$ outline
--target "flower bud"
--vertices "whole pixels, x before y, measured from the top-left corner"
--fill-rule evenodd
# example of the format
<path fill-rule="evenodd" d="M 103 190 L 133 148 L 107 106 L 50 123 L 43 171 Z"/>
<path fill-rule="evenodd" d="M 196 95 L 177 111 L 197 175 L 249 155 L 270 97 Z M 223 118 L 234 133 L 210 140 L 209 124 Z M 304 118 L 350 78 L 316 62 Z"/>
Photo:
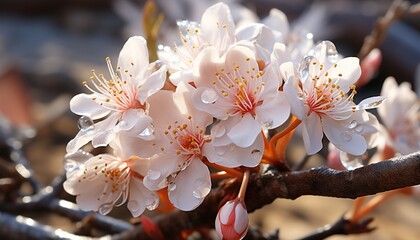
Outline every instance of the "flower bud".
<path fill-rule="evenodd" d="M 247 210 L 244 201 L 238 198 L 226 203 L 219 211 L 216 218 L 215 223 L 215 227 L 218 235 L 220 239 L 227 240 L 236 240 L 244 238 L 247 232 L 249 223 Z"/>

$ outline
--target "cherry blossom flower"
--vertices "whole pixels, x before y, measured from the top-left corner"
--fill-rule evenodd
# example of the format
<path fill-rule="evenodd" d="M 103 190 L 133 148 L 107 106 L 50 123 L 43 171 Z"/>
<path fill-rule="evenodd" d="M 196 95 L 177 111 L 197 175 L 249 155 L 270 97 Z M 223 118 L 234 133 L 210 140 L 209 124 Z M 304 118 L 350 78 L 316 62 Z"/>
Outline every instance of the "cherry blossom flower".
<path fill-rule="evenodd" d="M 142 179 L 147 173 L 149 163 L 147 159 L 141 159 L 137 157 L 124 154 L 124 150 L 117 136 L 111 144 L 115 151 L 115 155 L 109 154 L 102 154 L 95 156 L 89 156 L 86 162 L 79 162 L 79 164 L 73 164 L 71 169 L 67 168 L 67 180 L 63 183 L 64 188 L 68 193 L 76 196 L 76 201 L 80 208 L 85 211 L 98 211 L 102 214 L 108 214 L 114 206 L 119 206 L 127 202 L 127 207 L 135 218 L 143 213 L 146 207 L 151 210 L 156 208 L 159 202 L 157 194 L 144 186 Z M 73 161 L 71 158 L 67 161 Z"/>
<path fill-rule="evenodd" d="M 210 143 L 206 140 L 205 131 L 207 126 L 211 124 L 213 120 L 211 116 L 206 113 L 195 110 L 191 101 L 191 94 L 194 89 L 188 84 L 181 82 L 178 86 L 175 93 L 168 91 L 160 91 L 150 98 L 151 107 L 150 114 L 154 119 L 154 123 L 156 139 L 150 142 L 151 146 L 158 153 L 150 158 L 150 169 L 144 179 L 145 185 L 152 190 L 156 190 L 167 187 L 170 200 L 176 208 L 187 211 L 194 209 L 200 204 L 211 189 L 211 184 L 210 173 L 206 165 L 202 162 L 203 154 L 202 150 L 204 145 Z"/>
<path fill-rule="evenodd" d="M 313 154 L 319 151 L 322 147 L 323 132 L 329 140 L 338 148 L 343 151 L 355 155 L 360 155 L 364 153 L 368 146 L 366 140 L 363 136 L 369 127 L 368 121 L 364 121 L 365 127 L 360 120 L 360 114 L 366 109 L 378 107 L 383 101 L 384 97 L 372 97 L 364 100 L 357 105 L 353 102 L 353 98 L 356 93 L 354 84 L 358 79 L 361 73 L 358 59 L 353 57 L 345 58 L 337 61 L 335 46 L 331 43 L 323 47 L 324 53 L 318 58 L 312 56 L 308 56 L 304 58 L 298 68 L 297 75 L 292 62 L 282 64 L 281 69 L 283 76 L 286 76 L 286 82 L 284 86 L 284 91 L 291 105 L 292 112 L 296 117 L 302 121 L 301 127 L 305 148 L 308 154 Z M 350 92 L 349 96 L 346 92 Z"/>
<path fill-rule="evenodd" d="M 260 23 L 246 24 L 237 30 L 229 8 L 225 3 L 218 3 L 206 9 L 201 18 L 201 23 L 185 20 L 177 22 L 179 28 L 182 45 L 175 47 L 173 52 L 168 48 L 163 47 L 159 53 L 162 60 L 167 63 L 172 73 L 169 78 L 175 86 L 181 81 L 193 82 L 193 70 L 197 57 L 202 51 L 208 47 L 213 46 L 217 51 L 220 56 L 226 53 L 231 46 L 237 44 L 241 45 L 243 40 L 247 40 L 252 41 L 252 46 L 256 49 L 255 53 L 259 60 L 268 61 L 271 52 L 275 42 L 282 41 L 284 37 L 281 31 L 286 31 L 288 24 L 278 24 L 284 21 L 285 17 L 283 13 L 279 11 L 273 11 L 267 21 L 270 26 Z M 270 28 L 275 26 L 277 28 Z"/>
<path fill-rule="evenodd" d="M 115 73 L 112 67 L 109 57 L 106 60 L 110 74 L 110 80 L 108 80 L 101 74 L 96 74 L 94 70 L 89 82 L 82 82 L 92 94 L 81 93 L 72 98 L 70 102 L 70 107 L 71 111 L 84 117 L 84 121 L 91 122 L 86 128 L 82 128 L 73 140 L 70 141 L 67 146 L 67 152 L 74 152 L 91 140 L 94 147 L 105 146 L 109 144 L 115 137 L 117 133 L 123 131 L 135 136 L 147 138 L 151 134 L 141 134 L 149 131 L 148 128 L 151 124 L 152 120 L 147 114 L 147 98 L 156 92 L 161 89 L 166 79 L 166 67 L 162 66 L 156 71 L 154 71 L 155 63 L 149 64 L 147 47 L 145 38 L 137 36 L 129 39 L 125 44 L 121 51 L 118 61 L 118 67 Z M 92 123 L 94 119 L 97 123 Z"/>
<path fill-rule="evenodd" d="M 215 222 L 215 226 L 219 239 L 228 240 L 232 240 L 243 239 L 247 232 L 249 224 L 248 214 L 247 209 L 243 200 L 239 198 L 237 198 L 228 202 L 222 206 L 219 211 L 216 218 Z"/>
<path fill-rule="evenodd" d="M 221 121 L 213 128 L 211 136 L 215 135 L 211 142 L 216 146 L 225 145 L 232 143 L 242 148 L 247 148 L 254 144 L 261 145 L 255 140 L 259 138 L 262 128 L 271 129 L 279 126 L 288 119 L 290 112 L 290 107 L 283 93 L 278 90 L 279 86 L 279 82 L 270 69 L 270 65 L 261 70 L 254 53 L 251 48 L 237 45 L 230 48 L 226 55 L 219 57 L 217 49 L 213 47 L 207 47 L 197 60 L 198 62 L 195 72 L 197 78 L 194 83 L 197 89 L 193 97 L 193 102 L 196 108 L 208 113 Z"/>
<path fill-rule="evenodd" d="M 401 154 L 408 154 L 420 150 L 420 115 L 419 111 L 420 107 L 419 101 L 417 95 L 411 90 L 411 86 L 408 82 L 402 83 L 398 86 L 396 80 L 392 77 L 388 77 L 384 82 L 381 93 L 381 95 L 387 98 L 387 100 L 382 106 L 378 108 L 378 112 L 386 130 L 383 132 L 386 136 L 386 144 L 393 147 L 395 151 Z"/>

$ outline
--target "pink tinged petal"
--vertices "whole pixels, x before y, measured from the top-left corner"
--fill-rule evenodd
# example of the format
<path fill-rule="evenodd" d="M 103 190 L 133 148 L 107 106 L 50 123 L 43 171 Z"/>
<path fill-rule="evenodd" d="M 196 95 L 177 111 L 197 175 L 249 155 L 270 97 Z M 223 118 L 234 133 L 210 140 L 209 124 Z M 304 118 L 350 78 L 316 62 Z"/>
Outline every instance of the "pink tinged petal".
<path fill-rule="evenodd" d="M 93 119 L 98 119 L 104 117 L 110 113 L 110 110 L 104 108 L 94 101 L 95 100 L 91 100 L 97 96 L 94 94 L 86 94 L 82 93 L 75 96 L 70 100 L 70 110 L 74 113 L 78 115 L 84 115 L 89 117 Z"/>
<path fill-rule="evenodd" d="M 270 10 L 269 16 L 266 17 L 263 21 L 263 23 L 272 29 L 281 33 L 282 38 L 277 40 L 280 42 L 284 42 L 286 39 L 289 33 L 289 24 L 286 15 L 281 11 L 274 8 Z"/>
<path fill-rule="evenodd" d="M 170 82 L 176 86 L 181 82 L 185 81 L 186 82 L 193 82 L 194 78 L 193 72 L 190 70 L 179 70 L 179 71 L 172 73 L 169 77 Z"/>
<path fill-rule="evenodd" d="M 192 160 L 191 164 L 183 171 L 181 171 L 175 179 L 176 188 L 168 193 L 170 200 L 175 207 L 183 211 L 190 211 L 194 209 L 200 205 L 211 189 L 211 182 L 210 173 L 206 165 L 197 158 Z"/>
<path fill-rule="evenodd" d="M 192 116 L 192 118 L 194 125 L 205 127 L 211 124 L 213 120 L 212 116 L 205 112 L 199 111 L 194 106 L 192 98 L 194 93 L 196 89 L 186 82 L 181 82 L 178 86 L 173 96 L 174 101 L 180 111 L 180 113 L 186 116 Z"/>
<path fill-rule="evenodd" d="M 362 100 L 356 107 L 357 110 L 364 109 L 364 110 L 373 109 L 379 107 L 386 99 L 385 97 L 381 96 L 375 96 L 377 97 L 372 97 Z"/>
<path fill-rule="evenodd" d="M 169 124 L 174 124 L 172 123 L 180 117 L 178 109 L 173 100 L 173 92 L 171 91 L 162 90 L 151 96 L 148 100 L 150 107 L 149 111 L 149 115 L 153 120 L 153 124 L 156 129 L 166 130 Z"/>
<path fill-rule="evenodd" d="M 193 93 L 192 98 L 192 104 L 193 102 L 195 108 L 199 110 L 207 113 L 216 118 L 223 120 L 227 119 L 229 115 L 228 114 L 227 110 L 230 106 L 226 104 L 222 104 L 224 100 L 219 97 L 217 92 L 212 88 L 202 87 L 200 87 Z"/>
<path fill-rule="evenodd" d="M 210 44 L 214 46 L 222 52 L 227 50 L 229 46 L 235 42 L 235 37 L 234 35 L 235 27 L 229 7 L 223 3 L 217 3 L 206 10 L 203 14 L 201 21 L 201 28 Z"/>
<path fill-rule="evenodd" d="M 235 212 L 235 216 L 236 220 L 234 224 L 234 226 L 235 232 L 240 233 L 241 233 L 247 230 L 249 225 L 248 214 L 246 207 L 245 207 L 243 202 L 240 202 L 242 203 L 236 205 Z"/>
<path fill-rule="evenodd" d="M 104 132 L 100 132 L 94 136 L 92 140 L 92 144 L 95 148 L 99 147 L 103 147 L 108 145 L 116 136 L 116 133 L 112 131 L 102 131 Z"/>
<path fill-rule="evenodd" d="M 246 113 L 238 123 L 233 127 L 229 130 L 227 134 L 233 143 L 240 147 L 241 147 L 245 148 L 250 146 L 254 143 L 256 138 L 261 131 L 261 126 L 253 117 L 250 113 Z"/>
<path fill-rule="evenodd" d="M 131 129 L 136 123 L 137 119 L 141 113 L 139 113 L 139 111 L 143 112 L 143 110 L 141 109 L 128 109 L 123 113 L 122 118 L 119 122 L 117 126 L 117 129 L 120 131 L 126 131 Z M 143 114 L 144 116 L 144 113 Z"/>
<path fill-rule="evenodd" d="M 156 193 L 153 192 L 147 189 L 143 184 L 141 180 L 133 176 L 130 180 L 129 196 L 127 204 L 127 207 L 130 211 L 133 217 L 139 217 L 144 211 L 148 203 L 149 204 L 154 204 L 154 201 L 158 201 L 158 197 L 157 197 Z"/>
<path fill-rule="evenodd" d="M 322 145 L 323 131 L 322 133 L 323 126 L 321 125 L 321 121 L 319 117 L 316 113 L 312 113 L 304 119 L 303 120 L 301 125 L 302 129 L 302 135 L 304 143 L 305 148 L 307 152 L 307 154 L 311 155 L 316 153 L 322 149 Z"/>
<path fill-rule="evenodd" d="M 353 155 L 361 155 L 367 150 L 367 145 L 366 141 L 363 136 L 359 134 L 349 130 L 347 126 L 330 118 L 326 116 L 322 118 L 324 132 L 329 141 L 333 143 L 336 147 L 343 151 Z"/>
<path fill-rule="evenodd" d="M 302 120 L 305 116 L 305 111 L 304 106 L 302 101 L 299 97 L 299 93 L 301 92 L 300 88 L 299 88 L 297 80 L 293 77 L 289 77 L 284 86 L 284 91 L 283 91 L 289 103 L 291 108 L 291 112 L 299 119 Z M 287 65 L 283 64 L 282 67 L 285 67 L 290 64 L 287 64 Z"/>
<path fill-rule="evenodd" d="M 182 165 L 184 163 L 184 159 L 174 154 L 155 154 L 150 160 L 149 170 L 147 174 L 143 180 L 144 185 L 151 190 L 158 190 L 163 188 L 167 186 L 166 178 L 173 173 L 177 172 L 179 170 L 178 166 Z"/>
<path fill-rule="evenodd" d="M 331 67 L 328 71 L 328 75 L 332 80 L 333 84 L 337 79 L 339 79 L 337 83 L 336 84 L 340 86 L 343 91 L 350 90 L 350 86 L 354 84 L 359 78 L 361 74 L 361 69 L 359 63 L 359 59 L 355 57 L 348 57 L 341 60 L 336 63 L 336 67 Z"/>
<path fill-rule="evenodd" d="M 150 160 L 146 158 L 140 158 L 131 156 L 130 160 L 128 160 L 128 166 L 129 166 L 131 171 L 134 172 L 135 172 L 143 176 L 146 176 L 149 169 Z"/>
<path fill-rule="evenodd" d="M 166 73 L 167 69 L 165 65 L 158 70 L 150 75 L 146 80 L 139 88 L 137 95 L 137 99 L 143 104 L 145 103 L 148 97 L 152 95 L 158 91 L 163 87 L 166 80 Z"/>
<path fill-rule="evenodd" d="M 149 56 L 146 41 L 143 37 L 139 36 L 130 37 L 124 45 L 120 53 L 117 66 L 121 67 L 122 71 L 128 70 L 132 74 L 135 81 L 137 82 L 141 81 L 142 76 L 149 64 Z"/>
<path fill-rule="evenodd" d="M 258 122 L 268 129 L 272 129 L 277 127 L 284 123 L 288 119 L 290 115 L 290 106 L 288 102 L 284 93 L 278 91 L 275 97 L 269 99 L 265 98 L 263 104 L 255 108 L 256 118 Z"/>
<path fill-rule="evenodd" d="M 73 153 L 75 152 L 85 145 L 90 141 L 93 139 L 94 133 L 93 131 L 79 131 L 77 135 L 73 139 L 69 141 L 66 147 L 66 152 L 69 153 Z"/>
<path fill-rule="evenodd" d="M 207 157 L 210 162 L 217 164 L 221 166 L 232 168 L 241 166 L 250 167 L 255 167 L 260 163 L 264 149 L 264 142 L 262 134 L 260 133 L 253 144 L 247 148 L 243 148 L 239 147 L 234 144 L 229 144 L 222 146 L 215 146 L 211 143 L 206 143 L 203 145 L 202 154 Z"/>
<path fill-rule="evenodd" d="M 113 129 L 119 118 L 119 114 L 117 113 L 113 113 L 115 114 L 112 114 L 107 118 L 102 121 L 95 124 L 95 128 L 94 132 L 95 132 L 92 139 L 92 144 L 94 147 L 105 146 L 109 144 L 115 137 L 116 136 L 114 131 L 113 130 Z"/>
<path fill-rule="evenodd" d="M 251 69 L 259 69 L 255 54 L 255 50 L 254 52 L 252 48 L 247 47 L 243 45 L 236 45 L 229 49 L 229 50 L 226 54 L 226 58 L 224 62 L 224 65 L 230 69 L 226 69 L 232 72 L 233 72 L 235 68 L 235 66 L 240 66 L 237 70 L 240 74 L 242 76 L 249 76 L 249 73 L 246 72 L 250 70 Z"/>
<path fill-rule="evenodd" d="M 193 71 L 194 78 L 194 82 L 197 88 L 202 87 L 209 87 L 209 88 L 213 87 L 212 81 L 216 79 L 215 72 L 219 71 L 218 64 L 223 64 L 223 59 L 220 59 L 219 52 L 214 46 L 210 46 L 201 51 L 201 53 L 196 57 L 195 62 L 198 64 L 194 64 Z"/>

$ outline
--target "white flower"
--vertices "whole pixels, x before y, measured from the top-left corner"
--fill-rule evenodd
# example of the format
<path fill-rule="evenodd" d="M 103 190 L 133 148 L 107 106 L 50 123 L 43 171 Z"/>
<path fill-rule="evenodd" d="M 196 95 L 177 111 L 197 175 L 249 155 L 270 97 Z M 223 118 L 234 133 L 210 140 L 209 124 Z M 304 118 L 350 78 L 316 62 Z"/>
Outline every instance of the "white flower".
<path fill-rule="evenodd" d="M 168 91 L 161 91 L 150 98 L 151 103 L 150 114 L 154 119 L 154 123 L 156 139 L 151 142 L 153 148 L 156 149 L 157 154 L 152 157 L 150 161 L 150 169 L 144 180 L 145 185 L 150 189 L 155 190 L 168 187 L 168 193 L 170 200 L 176 208 L 186 211 L 196 208 L 210 191 L 211 187 L 210 173 L 206 165 L 202 162 L 203 156 L 202 147 L 207 144 L 210 144 L 206 139 L 205 133 L 206 127 L 212 123 L 212 117 L 206 113 L 195 110 L 191 101 L 191 94 L 194 89 L 187 83 L 181 82 L 178 86 L 175 93 Z"/>
<path fill-rule="evenodd" d="M 229 7 L 223 3 L 218 3 L 208 8 L 204 13 L 200 23 L 184 20 L 177 23 L 180 30 L 181 46 L 175 48 L 173 52 L 165 47 L 159 53 L 160 58 L 169 65 L 172 73 L 170 77 L 171 82 L 176 86 L 181 80 L 189 82 L 193 81 L 193 69 L 198 55 L 205 49 L 211 46 L 215 48 L 220 56 L 226 53 L 231 46 L 237 44 L 242 44 L 240 40 L 249 40 L 256 49 L 255 53 L 257 56 L 258 60 L 268 61 L 273 46 L 276 41 L 282 41 L 284 35 L 278 30 L 287 31 L 283 23 L 285 18 L 284 14 L 279 11 L 273 11 L 267 21 L 271 25 L 277 25 L 274 30 L 268 26 L 259 23 L 253 24 L 247 24 L 240 29 L 236 29 Z"/>
<path fill-rule="evenodd" d="M 378 112 L 388 134 L 388 145 L 393 147 L 395 151 L 401 154 L 408 154 L 420 150 L 420 115 L 419 111 L 420 107 L 419 101 L 417 95 L 411 90 L 411 86 L 408 82 L 402 83 L 398 87 L 396 80 L 392 77 L 388 77 L 384 82 L 381 93 L 381 96 L 386 97 L 387 101 L 382 106 L 378 108 Z"/>
<path fill-rule="evenodd" d="M 209 47 L 205 49 L 197 60 L 198 63 L 195 72 L 197 78 L 194 83 L 197 89 L 193 97 L 193 102 L 197 109 L 208 113 L 221 121 L 218 124 L 218 132 L 214 134 L 213 143 L 216 146 L 224 145 L 231 143 L 243 148 L 247 148 L 256 143 L 256 139 L 261 133 L 262 127 L 269 129 L 278 127 L 288 119 L 290 112 L 290 107 L 283 93 L 278 91 L 279 85 L 278 79 L 273 75 L 271 70 L 267 70 L 268 66 L 264 69 L 260 69 L 254 53 L 251 48 L 237 45 L 230 48 L 225 56 L 219 57 L 218 50 L 213 47 Z"/>
<path fill-rule="evenodd" d="M 341 150 L 354 155 L 362 155 L 366 150 L 368 145 L 364 137 L 365 131 L 370 131 L 367 128 L 369 120 L 360 121 L 360 111 L 367 109 L 374 108 L 380 105 L 384 99 L 383 97 L 374 97 L 363 100 L 359 105 L 354 104 L 353 97 L 356 93 L 354 84 L 358 79 L 361 73 L 358 59 L 353 57 L 345 58 L 336 62 L 336 58 L 331 59 L 327 56 L 331 50 L 325 47 L 324 57 L 318 59 L 312 56 L 308 56 L 304 58 L 299 67 L 297 76 L 292 63 L 284 63 L 281 67 L 282 75 L 286 77 L 286 82 L 284 87 L 284 91 L 291 105 L 292 112 L 296 117 L 302 121 L 301 127 L 305 147 L 308 154 L 313 154 L 319 151 L 322 147 L 322 143 L 323 131 L 326 136 L 335 146 Z M 360 128 L 353 128 L 358 125 Z M 349 95 L 345 94 L 350 91 Z M 362 124 L 367 125 L 362 127 Z"/>
<path fill-rule="evenodd" d="M 86 116 L 97 122 L 86 130 L 82 128 L 75 138 L 68 143 L 67 148 L 67 152 L 74 152 L 91 140 L 94 147 L 105 146 L 115 138 L 116 133 L 123 131 L 128 132 L 132 135 L 141 137 L 141 133 L 151 124 L 152 120 L 147 114 L 147 98 L 162 88 L 163 84 L 166 79 L 166 67 L 164 66 L 158 70 L 153 72 L 154 64 L 149 65 L 147 45 L 144 38 L 136 36 L 129 39 L 122 49 L 118 61 L 117 73 L 113 71 L 109 58 L 106 59 L 110 73 L 110 80 L 108 80 L 101 74 L 97 75 L 94 71 L 90 81 L 82 83 L 93 93 L 89 94 L 79 94 L 72 98 L 70 105 L 71 111 L 79 115 Z"/>
<path fill-rule="evenodd" d="M 157 207 L 159 200 L 156 193 L 146 188 L 143 184 L 142 179 L 146 174 L 148 170 L 148 160 L 135 157 L 129 157 L 126 155 L 120 155 L 102 154 L 100 155 L 91 157 L 85 162 L 73 167 L 72 169 L 67 169 L 67 180 L 63 183 L 64 188 L 68 193 L 76 196 L 76 201 L 82 210 L 87 211 L 98 211 L 102 214 L 108 214 L 114 206 L 118 206 L 127 202 L 127 207 L 135 218 L 142 214 L 146 207 L 152 210 Z M 110 144 L 115 150 L 116 154 L 123 154 L 123 149 L 117 138 Z"/>

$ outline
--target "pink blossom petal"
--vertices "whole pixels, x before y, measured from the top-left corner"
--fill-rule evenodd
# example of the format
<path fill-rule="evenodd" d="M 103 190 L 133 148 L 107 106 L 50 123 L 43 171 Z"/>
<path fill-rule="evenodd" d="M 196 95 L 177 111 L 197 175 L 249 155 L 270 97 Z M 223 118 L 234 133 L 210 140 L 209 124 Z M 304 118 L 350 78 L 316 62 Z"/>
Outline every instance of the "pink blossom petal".
<path fill-rule="evenodd" d="M 146 79 L 144 83 L 142 83 L 138 91 L 137 95 L 137 99 L 143 104 L 145 103 L 147 98 L 155 93 L 160 90 L 163 86 L 166 80 L 166 73 L 167 69 L 165 65 L 160 68 L 160 69 L 153 73 Z"/>
<path fill-rule="evenodd" d="M 184 159 L 174 154 L 158 154 L 153 156 L 150 160 L 149 171 L 147 175 L 143 180 L 144 185 L 151 190 L 158 190 L 163 188 L 167 186 L 166 183 L 166 178 L 173 173 L 178 171 L 178 166 L 184 164 Z"/>
<path fill-rule="evenodd" d="M 141 180 L 133 176 L 130 180 L 129 196 L 127 204 L 127 207 L 130 211 L 133 217 L 139 217 L 144 211 L 146 207 L 146 200 L 147 198 L 151 198 L 155 199 L 157 198 L 156 193 L 153 192 L 147 189 L 143 184 Z"/>
<path fill-rule="evenodd" d="M 299 98 L 300 89 L 297 80 L 293 77 L 295 76 L 290 76 L 290 71 L 294 71 L 292 70 L 286 70 L 286 68 L 289 68 L 293 66 L 293 65 L 290 61 L 290 65 L 289 63 L 280 65 L 282 69 L 283 67 L 283 71 L 287 78 L 286 82 L 284 85 L 284 90 L 285 96 L 286 96 L 291 108 L 291 112 L 299 119 L 301 120 L 305 117 L 305 113 L 303 103 Z"/>
<path fill-rule="evenodd" d="M 284 123 L 288 119 L 290 115 L 290 106 L 288 102 L 284 93 L 278 91 L 274 98 L 264 100 L 263 104 L 255 108 L 256 118 L 257 121 L 268 129 L 272 129 L 277 127 Z"/>
<path fill-rule="evenodd" d="M 204 143 L 202 151 L 203 155 L 207 157 L 210 162 L 226 167 L 232 168 L 241 166 L 250 167 L 255 167 L 260 163 L 264 149 L 264 141 L 261 132 L 257 137 L 254 143 L 250 146 L 246 148 L 242 148 L 237 146 L 233 144 L 229 144 L 222 146 L 215 146 L 211 143 Z"/>
<path fill-rule="evenodd" d="M 359 63 L 359 59 L 355 57 L 348 57 L 341 60 L 336 63 L 336 67 L 333 67 L 328 70 L 328 75 L 332 80 L 332 82 L 335 82 L 338 78 L 339 80 L 336 84 L 340 86 L 343 91 L 345 91 L 350 90 L 350 86 L 354 84 L 359 78 L 361 74 L 361 69 Z"/>
<path fill-rule="evenodd" d="M 229 130 L 227 134 L 234 144 L 238 145 L 237 146 L 245 148 L 250 146 L 253 142 L 254 143 L 256 138 L 261 131 L 261 126 L 253 117 L 250 113 L 246 113 L 242 118 L 238 124 L 237 124 Z"/>
<path fill-rule="evenodd" d="M 224 120 L 228 118 L 228 114 L 227 114 L 225 105 L 218 102 L 223 102 L 224 100 L 220 98 L 219 99 L 218 92 L 217 92 L 212 88 L 200 87 L 202 88 L 198 88 L 193 94 L 192 97 L 192 101 L 194 105 L 198 110 L 203 111 L 211 115 L 216 118 Z M 202 95 L 214 95 L 216 100 L 212 103 L 208 100 L 202 100 L 206 97 Z"/>
<path fill-rule="evenodd" d="M 281 38 L 276 42 L 285 42 L 287 37 L 289 33 L 289 24 L 287 18 L 287 16 L 281 11 L 277 9 L 273 8 L 272 10 L 271 8 L 269 15 L 263 20 L 263 24 L 267 25 L 270 28 L 280 33 L 281 33 Z"/>
<path fill-rule="evenodd" d="M 75 96 L 71 99 L 70 104 L 70 110 L 74 113 L 82 116 L 84 115 L 89 117 L 93 119 L 98 119 L 104 117 L 110 113 L 110 110 L 104 108 L 94 101 L 95 100 L 91 100 L 97 96 L 94 94 L 86 94 L 82 93 Z"/>
<path fill-rule="evenodd" d="M 217 3 L 206 10 L 203 14 L 201 21 L 201 26 L 202 30 L 207 37 L 210 44 L 214 46 L 221 51 L 226 51 L 230 45 L 234 43 L 235 39 L 234 35 L 235 27 L 229 7 L 223 3 Z"/>
<path fill-rule="evenodd" d="M 120 53 L 117 66 L 121 68 L 122 71 L 128 70 L 133 76 L 133 79 L 138 83 L 142 80 L 143 74 L 147 68 L 149 64 L 149 56 L 146 41 L 143 37 L 139 36 L 130 37 L 124 45 Z"/>
<path fill-rule="evenodd" d="M 175 179 L 176 188 L 172 191 L 169 191 L 169 196 L 170 200 L 174 205 L 177 208 L 183 211 L 190 211 L 194 209 L 200 205 L 211 189 L 211 182 L 210 173 L 206 165 L 202 163 L 199 159 L 192 159 L 191 164 L 183 171 L 181 171 Z"/>
<path fill-rule="evenodd" d="M 363 136 L 354 132 L 350 131 L 347 127 L 332 119 L 326 116 L 322 118 L 323 129 L 327 138 L 338 148 L 343 151 L 353 155 L 360 155 L 364 153 L 367 149 L 367 145 L 366 141 Z"/>
<path fill-rule="evenodd" d="M 323 135 L 321 121 L 319 117 L 316 113 L 311 113 L 307 118 L 303 119 L 301 126 L 302 126 L 302 135 L 304 143 L 305 148 L 307 152 L 307 154 L 311 155 L 316 153 L 322 149 L 322 141 Z"/>

